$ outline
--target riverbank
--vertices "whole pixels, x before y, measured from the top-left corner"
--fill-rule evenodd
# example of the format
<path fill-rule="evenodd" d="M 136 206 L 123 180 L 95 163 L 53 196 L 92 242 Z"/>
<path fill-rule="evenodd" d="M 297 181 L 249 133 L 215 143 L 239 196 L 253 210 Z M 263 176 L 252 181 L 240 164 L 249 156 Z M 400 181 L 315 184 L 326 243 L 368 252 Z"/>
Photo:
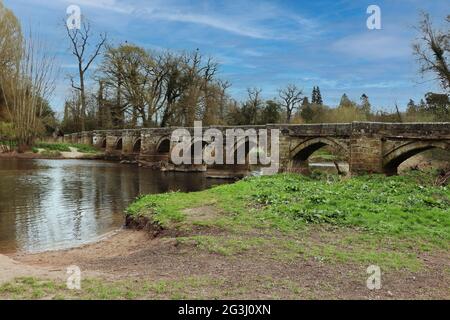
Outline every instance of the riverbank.
<path fill-rule="evenodd" d="M 81 291 L 65 290 L 64 282 L 54 279 L 47 283 L 46 277 L 20 278 L 0 286 L 0 298 L 20 298 L 34 296 L 38 298 L 163 299 L 183 298 L 264 299 L 426 299 L 433 298 L 450 299 L 450 191 L 448 187 L 434 185 L 435 179 L 432 174 L 414 173 L 401 177 L 368 176 L 349 179 L 332 176 L 301 177 L 292 175 L 254 178 L 196 193 L 172 193 L 142 197 L 128 208 L 128 222 L 129 226 L 142 227 L 141 231 L 125 230 L 99 243 L 69 250 L 31 255 L 16 254 L 10 257 L 23 264 L 40 268 L 62 268 L 74 264 L 80 266 L 84 276 Z M 380 266 L 382 273 L 382 286 L 380 290 L 371 291 L 366 288 L 367 268 L 371 265 Z"/>
<path fill-rule="evenodd" d="M 85 145 L 69 144 L 54 144 L 38 143 L 32 150 L 27 152 L 21 153 L 16 152 L 16 151 L 0 153 L 0 159 L 56 159 L 69 159 L 92 160 L 97 160 L 104 159 L 104 153 L 100 152 L 96 149 L 90 146 Z"/>

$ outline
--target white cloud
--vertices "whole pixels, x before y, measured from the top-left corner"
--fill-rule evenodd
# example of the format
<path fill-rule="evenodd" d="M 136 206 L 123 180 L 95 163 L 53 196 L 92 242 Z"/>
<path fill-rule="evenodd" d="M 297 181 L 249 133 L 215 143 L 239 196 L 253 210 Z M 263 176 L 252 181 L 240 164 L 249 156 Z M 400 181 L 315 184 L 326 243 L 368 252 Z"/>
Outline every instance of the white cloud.
<path fill-rule="evenodd" d="M 58 0 L 65 3 L 78 5 L 82 8 L 100 9 L 128 15 L 134 15 L 151 20 L 160 20 L 172 22 L 179 22 L 200 25 L 246 37 L 257 39 L 288 40 L 294 40 L 307 37 L 312 33 L 317 33 L 316 23 L 312 20 L 291 12 L 286 12 L 269 2 L 258 2 L 240 3 L 237 7 L 227 3 L 224 8 L 215 8 L 213 4 L 206 6 L 200 2 L 195 4 L 181 0 L 159 0 L 145 1 L 141 0 L 133 1 L 105 0 Z M 274 21 L 283 22 L 280 24 L 289 25 L 289 28 L 277 27 Z"/>
<path fill-rule="evenodd" d="M 391 35 L 387 34 L 382 31 L 369 31 L 365 33 L 353 36 L 349 36 L 342 39 L 338 40 L 331 45 L 331 49 L 336 52 L 358 58 L 375 59 L 382 59 L 399 58 L 411 55 L 411 52 L 409 39 L 396 35 Z"/>

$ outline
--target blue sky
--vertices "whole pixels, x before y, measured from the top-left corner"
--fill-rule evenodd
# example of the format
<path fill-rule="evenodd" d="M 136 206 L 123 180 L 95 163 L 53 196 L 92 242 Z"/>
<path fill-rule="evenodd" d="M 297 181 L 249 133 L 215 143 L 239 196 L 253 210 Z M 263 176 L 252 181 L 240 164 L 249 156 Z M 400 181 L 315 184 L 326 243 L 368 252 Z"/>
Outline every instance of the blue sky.
<path fill-rule="evenodd" d="M 388 110 L 397 102 L 403 109 L 410 98 L 420 100 L 427 91 L 439 91 L 437 84 L 427 78 L 422 79 L 418 73 L 418 66 L 412 53 L 411 44 L 417 35 L 413 27 L 418 22 L 420 9 L 430 13 L 436 25 L 442 25 L 446 15 L 450 13 L 448 0 L 391 0 L 387 1 L 343 0 L 288 1 L 224 0 L 68 0 L 4 0 L 5 5 L 13 10 L 27 30 L 32 26 L 50 45 L 50 49 L 54 51 L 61 70 L 52 102 L 53 108 L 60 111 L 70 85 L 65 75 L 76 72 L 74 59 L 71 55 L 63 26 L 66 9 L 70 4 L 78 4 L 97 32 L 107 31 L 110 42 L 119 43 L 126 41 L 152 49 L 193 50 L 199 48 L 202 53 L 216 58 L 221 65 L 220 77 L 233 83 L 230 92 L 236 99 L 244 99 L 247 87 L 257 87 L 263 89 L 264 98 L 274 98 L 278 88 L 290 83 L 295 83 L 309 95 L 313 86 L 320 85 L 325 104 L 336 106 L 344 92 L 357 101 L 362 93 L 366 93 L 375 107 Z M 382 30 L 369 30 L 366 26 L 367 15 L 366 10 L 371 3 L 381 7 Z"/>

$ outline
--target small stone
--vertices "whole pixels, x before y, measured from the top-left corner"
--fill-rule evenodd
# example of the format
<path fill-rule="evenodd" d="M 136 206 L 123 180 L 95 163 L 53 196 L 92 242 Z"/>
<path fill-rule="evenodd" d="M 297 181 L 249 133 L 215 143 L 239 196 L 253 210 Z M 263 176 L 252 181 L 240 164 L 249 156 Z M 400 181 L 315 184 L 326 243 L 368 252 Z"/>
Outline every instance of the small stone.
<path fill-rule="evenodd" d="M 394 294 L 390 291 L 388 291 L 387 294 L 392 297 L 393 295 Z"/>

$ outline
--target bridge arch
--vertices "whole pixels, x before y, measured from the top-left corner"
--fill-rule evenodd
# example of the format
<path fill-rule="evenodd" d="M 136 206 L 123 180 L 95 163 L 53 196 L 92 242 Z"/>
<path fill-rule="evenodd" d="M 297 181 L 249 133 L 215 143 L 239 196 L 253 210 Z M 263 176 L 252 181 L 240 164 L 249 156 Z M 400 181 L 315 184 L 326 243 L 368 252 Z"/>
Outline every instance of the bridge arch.
<path fill-rule="evenodd" d="M 101 144 L 100 145 L 101 149 L 106 149 L 107 145 L 107 139 L 106 137 L 101 140 Z"/>
<path fill-rule="evenodd" d="M 156 151 L 159 154 L 169 154 L 170 152 L 171 145 L 171 141 L 169 136 L 164 136 L 159 140 L 157 144 Z"/>
<path fill-rule="evenodd" d="M 398 168 L 403 162 L 412 157 L 422 152 L 432 149 L 436 148 L 446 150 L 450 152 L 450 141 L 413 141 L 402 145 L 388 152 L 383 158 L 383 169 L 386 174 L 390 175 L 394 175 L 398 173 Z"/>
<path fill-rule="evenodd" d="M 133 144 L 133 153 L 138 154 L 141 152 L 142 140 L 141 138 L 137 138 Z"/>
<path fill-rule="evenodd" d="M 290 159 L 295 161 L 307 161 L 310 156 L 315 152 L 325 146 L 330 146 L 338 149 L 343 151 L 347 159 L 349 155 L 349 149 L 346 144 L 334 139 L 325 137 L 318 137 L 314 138 L 308 139 L 300 143 L 295 148 L 291 150 L 290 155 Z"/>
<path fill-rule="evenodd" d="M 115 145 L 114 149 L 117 150 L 122 150 L 123 146 L 123 140 L 122 138 L 118 138 Z"/>

